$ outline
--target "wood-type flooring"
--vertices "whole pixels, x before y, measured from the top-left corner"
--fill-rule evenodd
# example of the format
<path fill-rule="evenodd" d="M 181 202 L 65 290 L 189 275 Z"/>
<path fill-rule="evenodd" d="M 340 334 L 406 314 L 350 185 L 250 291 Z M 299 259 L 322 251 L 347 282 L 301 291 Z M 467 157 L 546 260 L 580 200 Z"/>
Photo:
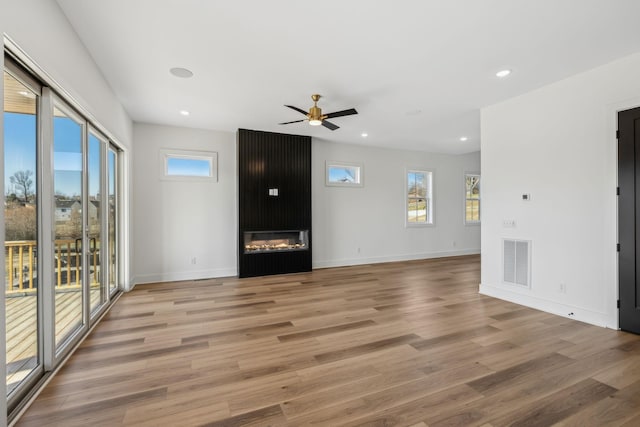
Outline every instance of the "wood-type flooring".
<path fill-rule="evenodd" d="M 122 296 L 19 421 L 17 426 L 313 426 L 640 426 L 640 336 L 589 325 L 478 294 L 480 256 L 446 258 L 316 270 L 310 273 L 242 279 L 230 278 L 143 285 Z"/>

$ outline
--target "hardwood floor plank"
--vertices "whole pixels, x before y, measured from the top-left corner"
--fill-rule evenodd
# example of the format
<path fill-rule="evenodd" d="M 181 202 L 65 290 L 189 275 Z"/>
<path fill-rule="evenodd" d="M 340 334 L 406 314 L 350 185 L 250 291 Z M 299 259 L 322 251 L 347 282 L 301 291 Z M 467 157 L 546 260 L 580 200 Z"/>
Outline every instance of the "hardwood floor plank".
<path fill-rule="evenodd" d="M 92 338 L 96 338 L 117 335 L 134 334 L 142 332 L 146 332 L 150 330 L 164 329 L 168 327 L 168 323 L 156 323 L 158 324 L 153 324 L 142 326 L 111 330 L 103 330 L 97 331 L 92 334 Z"/>
<path fill-rule="evenodd" d="M 597 374 L 593 375 L 593 378 L 599 381 L 618 389 L 623 389 L 628 386 L 639 381 L 640 381 L 640 355 L 623 359 L 616 363 L 611 363 L 607 369 Z"/>
<path fill-rule="evenodd" d="M 155 315 L 155 312 L 143 312 L 141 313 L 135 313 L 120 315 L 121 316 L 107 314 L 103 320 L 102 319 L 103 322 L 112 321 L 130 320 L 131 319 L 143 317 L 150 317 Z"/>
<path fill-rule="evenodd" d="M 454 406 L 459 406 L 476 400 L 482 397 L 478 393 L 466 386 L 462 385 L 458 385 L 439 392 L 427 395 L 400 405 L 392 406 L 388 408 L 377 408 L 371 411 L 371 413 L 341 425 L 345 427 L 384 426 L 400 426 L 415 425 L 428 426 L 423 420 L 425 414 L 435 415 L 441 411 L 446 410 Z"/>
<path fill-rule="evenodd" d="M 605 398 L 592 405 L 588 405 L 582 410 L 558 423 L 561 426 L 583 426 L 587 425 L 608 426 L 617 426 L 622 425 L 640 414 L 640 381 L 637 381 Z"/>
<path fill-rule="evenodd" d="M 556 353 L 553 353 L 546 356 L 524 362 L 518 365 L 499 371 L 495 373 L 468 383 L 470 387 L 486 396 L 497 388 L 508 387 L 510 383 L 516 381 L 521 377 L 535 372 L 539 372 L 542 368 L 547 369 L 557 366 L 565 366 L 571 364 L 574 360 Z"/>
<path fill-rule="evenodd" d="M 84 345 L 77 349 L 75 353 L 76 355 L 84 353 L 98 352 L 102 352 L 106 351 L 110 349 L 121 348 L 123 347 L 128 349 L 132 346 L 144 343 L 144 338 L 136 338 L 134 339 L 124 340 L 99 344 L 88 345 Z"/>
<path fill-rule="evenodd" d="M 211 396 L 211 393 L 206 392 L 204 393 L 187 393 L 163 401 L 141 402 L 134 404 L 130 404 L 124 415 L 123 421 L 123 425 L 128 425 L 140 427 L 145 426 L 157 426 L 166 425 L 165 420 L 175 417 L 180 419 L 180 426 L 200 425 L 218 420 L 229 418 L 230 414 L 227 403 L 219 400 L 216 396 Z"/>
<path fill-rule="evenodd" d="M 397 346 L 407 344 L 414 342 L 421 338 L 417 335 L 413 334 L 404 335 L 395 337 L 347 348 L 328 352 L 315 355 L 315 358 L 321 363 L 326 363 L 341 359 L 353 357 L 364 354 L 385 349 L 393 346 Z"/>
<path fill-rule="evenodd" d="M 510 425 L 515 427 L 526 426 L 530 427 L 537 426 L 548 426 L 560 421 L 576 413 L 585 406 L 595 403 L 607 398 L 618 390 L 592 379 L 587 379 L 566 389 L 560 391 L 500 418 L 491 421 L 492 424 L 501 425 Z"/>
<path fill-rule="evenodd" d="M 226 305 L 214 307 L 210 307 L 196 310 L 190 310 L 185 313 L 188 315 L 198 314 L 205 313 L 209 313 L 223 311 L 228 311 L 235 310 L 243 308 L 253 308 L 258 307 L 271 306 L 275 305 L 275 301 L 270 300 L 268 301 L 263 301 L 248 303 L 232 305 Z"/>
<path fill-rule="evenodd" d="M 482 326 L 476 328 L 444 335 L 411 343 L 411 346 L 419 350 L 432 349 L 435 347 L 458 341 L 469 339 L 499 331 L 497 328 L 490 326 Z"/>
<path fill-rule="evenodd" d="M 284 423 L 285 420 L 279 405 L 273 405 L 268 407 L 256 410 L 218 421 L 210 423 L 204 424 L 203 427 L 224 427 L 262 425 L 277 425 L 280 423 Z"/>
<path fill-rule="evenodd" d="M 79 369 L 94 369 L 98 367 L 114 366 L 132 361 L 143 360 L 150 358 L 162 356 L 169 354 L 181 353 L 185 353 L 192 350 L 205 349 L 209 347 L 208 342 L 198 342 L 190 344 L 144 351 L 112 357 L 106 358 L 103 357 L 98 360 L 78 360 L 74 361 L 74 368 Z"/>
<path fill-rule="evenodd" d="M 240 335 L 244 336 L 258 334 L 266 332 L 278 332 L 282 329 L 293 327 L 291 322 L 287 321 L 264 325 L 230 330 L 199 335 L 187 337 L 181 339 L 182 344 L 184 344 L 206 340 L 236 335 Z"/>
<path fill-rule="evenodd" d="M 375 325 L 376 323 L 371 320 L 365 320 L 356 322 L 343 324 L 301 332 L 279 335 L 278 338 L 281 342 L 296 340 L 325 335 L 329 335 L 335 333 Z"/>

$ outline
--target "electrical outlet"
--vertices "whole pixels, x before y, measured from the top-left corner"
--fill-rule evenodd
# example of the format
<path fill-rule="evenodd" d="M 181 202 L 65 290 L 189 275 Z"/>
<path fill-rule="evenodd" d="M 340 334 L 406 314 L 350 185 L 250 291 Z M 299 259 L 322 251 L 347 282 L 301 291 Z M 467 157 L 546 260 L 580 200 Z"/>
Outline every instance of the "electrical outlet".
<path fill-rule="evenodd" d="M 191 263 L 192 265 L 196 265 L 197 263 L 197 259 L 196 257 L 192 257 L 191 259 Z"/>
<path fill-rule="evenodd" d="M 566 284 L 563 282 L 562 281 L 559 285 L 559 287 L 558 291 L 561 293 L 566 294 L 567 291 Z"/>
<path fill-rule="evenodd" d="M 359 246 L 357 249 L 357 253 L 360 254 L 361 253 L 361 249 Z"/>

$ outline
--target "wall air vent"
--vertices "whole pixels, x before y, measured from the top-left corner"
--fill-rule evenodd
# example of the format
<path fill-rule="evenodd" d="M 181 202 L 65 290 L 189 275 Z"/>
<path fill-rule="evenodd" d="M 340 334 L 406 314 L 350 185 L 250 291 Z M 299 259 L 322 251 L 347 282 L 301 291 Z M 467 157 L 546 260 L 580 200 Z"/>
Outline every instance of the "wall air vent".
<path fill-rule="evenodd" d="M 526 287 L 530 287 L 531 259 L 531 242 L 524 240 L 503 239 L 503 282 Z"/>

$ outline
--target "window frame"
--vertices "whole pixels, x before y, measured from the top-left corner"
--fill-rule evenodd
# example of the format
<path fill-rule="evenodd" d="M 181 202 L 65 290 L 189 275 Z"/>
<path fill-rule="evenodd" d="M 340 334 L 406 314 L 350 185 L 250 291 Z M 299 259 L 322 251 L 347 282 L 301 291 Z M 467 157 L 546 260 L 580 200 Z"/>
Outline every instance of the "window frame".
<path fill-rule="evenodd" d="M 160 164 L 160 176 L 161 180 L 170 181 L 188 181 L 211 182 L 218 182 L 218 153 L 211 151 L 197 151 L 187 150 L 165 149 L 161 149 L 159 154 Z M 203 160 L 209 162 L 209 176 L 199 175 L 173 175 L 168 173 L 169 158 L 199 160 Z"/>
<path fill-rule="evenodd" d="M 472 199 L 467 198 L 467 177 L 478 176 L 478 182 L 481 186 L 482 181 L 481 174 L 480 172 L 465 172 L 463 179 L 463 224 L 470 226 L 476 226 L 481 224 L 482 214 L 482 206 L 481 187 L 477 199 L 471 198 Z M 471 200 L 478 201 L 478 220 L 467 220 L 467 203 Z"/>
<path fill-rule="evenodd" d="M 404 219 L 406 228 L 414 228 L 431 227 L 435 226 L 435 210 L 434 181 L 435 172 L 433 169 L 421 167 L 415 168 L 406 168 L 404 172 Z M 408 206 L 409 198 L 409 173 L 419 173 L 424 174 L 426 179 L 428 176 L 425 194 L 426 194 L 424 198 L 428 200 L 428 209 L 426 209 L 425 222 L 409 222 L 409 210 Z"/>
<path fill-rule="evenodd" d="M 362 162 L 358 162 L 325 161 L 325 186 L 346 187 L 364 187 L 364 166 Z M 330 181 L 330 173 L 332 168 L 345 168 L 354 169 L 356 173 L 355 182 Z"/>

